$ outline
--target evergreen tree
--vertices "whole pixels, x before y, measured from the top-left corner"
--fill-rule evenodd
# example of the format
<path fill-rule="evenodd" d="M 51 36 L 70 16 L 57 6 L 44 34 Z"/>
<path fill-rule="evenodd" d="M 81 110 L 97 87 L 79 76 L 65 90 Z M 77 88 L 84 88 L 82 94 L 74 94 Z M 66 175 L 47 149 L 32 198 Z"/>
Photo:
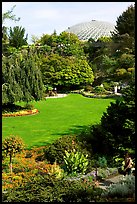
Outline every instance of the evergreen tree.
<path fill-rule="evenodd" d="M 24 101 L 28 102 L 32 100 L 38 100 L 42 99 L 43 93 L 43 84 L 39 67 L 39 60 L 37 55 L 32 49 L 28 50 L 24 49 L 24 50 L 15 53 L 8 57 L 4 56 L 2 58 L 2 104 L 13 103 L 19 101 Z"/>
<path fill-rule="evenodd" d="M 110 106 L 108 107 L 106 112 L 104 112 L 99 125 L 96 125 L 92 126 L 92 136 L 91 143 L 93 144 L 93 148 L 95 152 L 108 154 L 111 155 L 118 155 L 122 153 L 127 148 L 131 149 L 135 152 L 135 83 L 133 80 L 129 86 L 123 89 L 123 99 L 121 100 L 116 100 L 116 102 L 111 102 Z M 97 142 L 100 141 L 100 143 Z"/>
<path fill-rule="evenodd" d="M 122 13 L 117 19 L 116 23 L 115 30 L 112 34 L 112 38 L 114 42 L 115 42 L 117 46 L 115 47 L 115 51 L 119 51 L 121 54 L 126 52 L 128 54 L 134 54 L 135 50 L 135 16 L 135 5 L 130 5 L 127 10 Z"/>
<path fill-rule="evenodd" d="M 13 30 L 10 26 L 9 32 L 9 36 L 8 34 L 9 38 L 9 45 L 14 47 L 17 48 L 18 48 L 24 45 L 27 45 L 27 40 L 28 36 L 27 33 L 25 37 L 25 28 L 19 27 L 20 26 L 15 26 L 14 28 L 13 26 Z"/>
<path fill-rule="evenodd" d="M 127 10 L 122 13 L 117 19 L 115 28 L 116 30 L 116 36 L 117 34 L 122 35 L 127 33 L 130 36 L 135 37 L 135 5 L 130 5 L 132 6 L 129 6 Z"/>

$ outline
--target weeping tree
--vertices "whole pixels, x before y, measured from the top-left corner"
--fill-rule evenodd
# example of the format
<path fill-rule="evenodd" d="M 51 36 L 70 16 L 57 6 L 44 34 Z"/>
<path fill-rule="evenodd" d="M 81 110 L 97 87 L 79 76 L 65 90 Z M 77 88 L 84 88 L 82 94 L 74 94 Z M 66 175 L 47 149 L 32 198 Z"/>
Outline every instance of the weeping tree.
<path fill-rule="evenodd" d="M 26 49 L 26 48 L 20 51 L 15 52 L 11 55 L 7 57 L 5 56 L 2 57 L 2 104 L 12 104 L 18 101 L 23 101 L 28 102 L 34 100 L 38 101 L 42 99 L 43 93 L 43 84 L 41 74 L 39 67 L 39 59 L 36 52 L 31 48 Z"/>

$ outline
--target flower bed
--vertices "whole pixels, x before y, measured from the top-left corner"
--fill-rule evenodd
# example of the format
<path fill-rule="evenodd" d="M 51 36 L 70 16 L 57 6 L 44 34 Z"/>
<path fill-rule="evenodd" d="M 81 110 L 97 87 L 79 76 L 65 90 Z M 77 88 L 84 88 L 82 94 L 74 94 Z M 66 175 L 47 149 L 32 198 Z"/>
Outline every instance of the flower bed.
<path fill-rule="evenodd" d="M 121 96 L 121 94 L 111 94 L 113 93 L 109 94 L 99 94 L 101 95 L 97 94 L 99 95 L 93 93 L 83 92 L 81 94 L 86 97 L 93 98 L 114 98 L 118 96 Z"/>
<path fill-rule="evenodd" d="M 2 114 L 2 117 L 11 117 L 22 116 L 31 115 L 35 114 L 39 112 L 37 109 L 32 109 L 34 110 L 24 110 L 12 113 L 6 113 Z"/>

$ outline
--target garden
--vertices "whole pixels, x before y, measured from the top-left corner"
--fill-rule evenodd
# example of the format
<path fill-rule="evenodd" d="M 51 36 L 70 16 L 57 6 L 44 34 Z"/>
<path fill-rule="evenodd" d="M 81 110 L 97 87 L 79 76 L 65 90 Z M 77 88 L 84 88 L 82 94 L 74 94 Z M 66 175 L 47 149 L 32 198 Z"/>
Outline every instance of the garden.
<path fill-rule="evenodd" d="M 65 32 L 60 33 L 58 36 L 56 32 L 50 35 L 44 34 L 38 39 L 34 40 L 32 45 L 27 44 L 27 36 L 24 28 L 17 26 L 12 29 L 5 27 L 3 23 L 8 19 L 18 21 L 15 15 L 12 13 L 14 8 L 2 14 L 2 127 L 2 202 L 135 202 L 135 58 L 134 17 L 135 7 L 131 6 L 117 18 L 116 32 L 112 34 L 112 37 L 102 37 L 95 41 L 91 39 L 85 43 L 79 40 L 78 36 Z M 132 159 L 131 170 L 131 174 L 125 176 L 125 162 L 124 158 L 127 151 Z M 117 176 L 121 176 L 117 183 L 112 182 L 102 188 L 100 184 Z M 60 94 L 66 94 L 63 98 L 56 97 Z"/>
<path fill-rule="evenodd" d="M 112 147 L 109 145 L 113 153 L 107 155 L 106 148 L 102 149 L 102 153 L 98 143 L 95 139 L 98 133 L 100 118 L 103 118 L 110 108 L 112 106 L 122 100 L 115 99 L 97 99 L 87 98 L 79 94 L 68 94 L 68 96 L 61 98 L 49 98 L 46 100 L 39 102 L 34 102 L 30 104 L 30 107 L 36 106 L 39 111 L 37 115 L 14 117 L 3 117 L 4 124 L 8 124 L 12 123 L 11 127 L 15 122 L 10 118 L 18 120 L 28 117 L 28 129 L 33 130 L 33 128 L 30 124 L 31 123 L 35 125 L 34 117 L 38 121 L 37 116 L 41 117 L 40 113 L 45 111 L 44 118 L 46 114 L 50 124 L 54 123 L 51 121 L 60 118 L 65 124 L 69 124 L 65 130 L 61 128 L 58 132 L 61 133 L 58 135 L 55 131 L 54 135 L 56 136 L 52 141 L 50 135 L 50 134 L 42 138 L 41 131 L 36 141 L 34 136 L 33 141 L 27 133 L 20 136 L 20 132 L 22 132 L 22 121 L 18 123 L 19 138 L 15 133 L 9 137 L 5 137 L 3 140 L 2 181 L 3 193 L 3 202 L 32 202 L 34 201 L 39 202 L 114 202 L 118 200 L 122 202 L 127 201 L 133 202 L 135 198 L 135 177 L 133 174 L 125 177 L 116 184 L 111 185 L 107 190 L 99 187 L 98 183 L 110 177 L 113 177 L 119 174 L 119 167 L 123 168 L 124 164 L 124 157 L 123 152 L 126 150 L 123 144 L 123 150 L 119 148 L 119 152 L 116 153 L 115 147 L 117 143 Z M 78 122 L 76 125 L 76 130 L 72 128 L 73 120 Z M 18 104 L 16 107 L 24 107 L 22 103 Z M 80 115 L 85 123 L 80 123 L 81 119 L 79 121 Z M 43 122 L 43 118 L 39 119 L 39 124 Z M 89 121 L 86 121 L 87 113 L 89 116 Z M 128 148 L 132 155 L 134 155 L 134 151 L 132 151 Z M 99 144 L 103 146 L 103 141 Z M 72 120 L 72 124 L 68 122 Z M 45 104 L 42 107 L 41 103 Z M 104 102 L 104 109 L 102 105 Z M 104 138 L 106 142 L 110 143 Z M 83 109 L 83 116 L 82 113 L 82 107 Z M 55 119 L 53 116 L 55 113 Z M 50 120 L 50 115 L 52 116 Z M 44 132 L 49 132 L 45 130 Z"/>

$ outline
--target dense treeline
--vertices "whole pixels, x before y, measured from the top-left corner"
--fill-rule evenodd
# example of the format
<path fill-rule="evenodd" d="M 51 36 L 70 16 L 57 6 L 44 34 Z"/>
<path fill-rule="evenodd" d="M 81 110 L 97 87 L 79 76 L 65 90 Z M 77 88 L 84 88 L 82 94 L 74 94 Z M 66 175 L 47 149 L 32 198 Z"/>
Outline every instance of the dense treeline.
<path fill-rule="evenodd" d="M 2 41 L 3 49 L 2 51 L 3 55 L 3 67 L 2 75 L 3 73 L 2 85 L 3 103 L 9 102 L 13 103 L 18 100 L 30 101 L 31 100 L 41 100 L 43 87 L 46 86 L 56 87 L 60 91 L 67 91 L 75 89 L 80 89 L 86 86 L 96 86 L 102 83 L 112 84 L 112 82 L 119 82 L 119 84 L 127 84 L 134 78 L 135 68 L 134 41 L 134 34 L 135 30 L 134 19 L 134 6 L 130 6 L 117 20 L 116 31 L 112 33 L 112 37 L 102 37 L 95 41 L 91 38 L 86 42 L 81 42 L 75 34 L 63 32 L 57 35 L 55 30 L 52 35 L 44 34 L 40 39 L 36 39 L 32 45 L 27 45 L 27 35 L 25 35 L 25 29 L 18 26 L 9 29 L 3 26 L 3 37 Z M 7 18 L 17 21 L 16 15 L 12 15 L 12 11 L 3 15 L 3 24 Z M 22 79 L 25 75 L 27 80 Z M 24 54 L 28 52 L 28 54 Z"/>

